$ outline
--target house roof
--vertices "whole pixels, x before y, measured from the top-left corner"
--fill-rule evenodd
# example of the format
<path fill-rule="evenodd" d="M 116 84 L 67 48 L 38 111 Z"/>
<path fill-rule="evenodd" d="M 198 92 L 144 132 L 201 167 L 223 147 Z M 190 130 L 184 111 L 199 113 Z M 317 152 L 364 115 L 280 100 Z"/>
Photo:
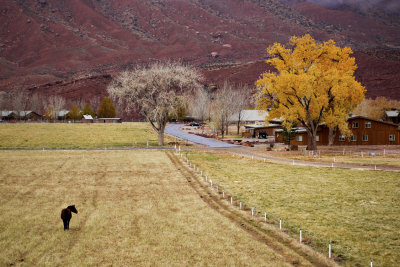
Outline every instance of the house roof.
<path fill-rule="evenodd" d="M 85 114 L 84 116 L 83 114 L 84 119 L 89 120 L 93 120 L 93 117 L 90 115 Z"/>
<path fill-rule="evenodd" d="M 398 117 L 400 114 L 400 110 L 391 110 L 389 111 L 385 111 L 386 115 L 389 117 Z"/>
<path fill-rule="evenodd" d="M 61 110 L 58 112 L 58 116 L 61 117 L 63 117 L 67 115 L 69 112 L 69 110 Z"/>
<path fill-rule="evenodd" d="M 32 111 L 20 111 L 19 114 L 20 117 L 28 116 L 31 112 L 32 114 Z"/>
<path fill-rule="evenodd" d="M 352 116 L 350 117 L 349 117 L 348 121 L 360 118 L 363 119 L 364 119 L 376 122 L 390 125 L 397 126 L 399 125 L 397 124 L 390 122 L 374 119 L 363 116 Z"/>
<path fill-rule="evenodd" d="M 16 112 L 14 111 L 10 111 L 5 110 L 1 111 L 1 116 L 4 117 L 10 116 L 12 113 L 16 114 Z"/>
<path fill-rule="evenodd" d="M 22 117 L 28 116 L 28 115 L 33 113 L 39 115 L 39 114 L 33 111 L 29 110 L 27 111 L 19 111 L 19 116 Z M 4 117 L 5 116 L 9 116 L 13 113 L 14 115 L 18 114 L 18 111 L 1 111 L 1 115 Z"/>
<path fill-rule="evenodd" d="M 120 118 L 98 118 L 98 120 L 120 120 Z"/>
<path fill-rule="evenodd" d="M 268 114 L 268 112 L 267 111 L 259 110 L 242 110 L 240 114 L 240 120 L 243 121 L 265 121 L 265 119 Z M 239 113 L 236 113 L 229 118 L 229 121 L 238 121 L 239 119 Z"/>
<path fill-rule="evenodd" d="M 281 125 L 280 124 L 276 124 L 270 123 L 267 127 L 265 124 L 263 125 L 254 124 L 248 125 L 243 126 L 246 128 L 252 128 L 256 129 L 263 128 L 268 128 L 281 127 Z"/>
<path fill-rule="evenodd" d="M 291 128 L 294 129 L 296 133 L 303 133 L 307 132 L 306 128 L 302 127 L 299 127 L 295 128 Z M 276 132 L 283 132 L 283 129 L 277 129 Z"/>

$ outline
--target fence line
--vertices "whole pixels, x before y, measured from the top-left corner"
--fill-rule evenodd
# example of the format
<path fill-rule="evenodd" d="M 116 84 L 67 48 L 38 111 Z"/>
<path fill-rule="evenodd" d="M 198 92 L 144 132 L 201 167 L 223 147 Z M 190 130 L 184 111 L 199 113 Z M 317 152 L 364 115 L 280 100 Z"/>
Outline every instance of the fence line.
<path fill-rule="evenodd" d="M 328 258 L 331 259 L 332 257 L 332 249 L 331 240 L 329 241 L 328 252 Z M 209 175 L 205 175 L 205 181 L 206 185 L 209 181 L 211 185 L 211 189 L 214 189 L 213 184 L 213 182 L 211 178 L 207 180 L 208 176 Z M 303 232 L 301 229 L 299 232 L 299 243 L 302 244 L 303 242 Z M 182 160 L 187 162 L 186 163 L 190 166 L 191 163 L 189 159 L 184 155 Z M 258 215 L 255 212 L 255 207 L 251 207 L 251 216 L 254 217 L 254 215 Z M 264 223 L 268 224 L 267 219 L 267 212 L 264 212 Z M 281 217 L 279 220 L 279 229 L 282 230 L 282 225 L 283 221 Z M 219 188 L 218 184 L 214 183 L 216 184 L 216 191 L 219 196 Z M 231 194 L 230 201 L 230 202 L 233 207 L 233 197 Z M 225 192 L 223 189 L 222 194 L 222 199 L 225 199 Z M 240 200 L 239 209 L 240 210 L 242 210 L 242 203 Z M 182 155 L 180 151 L 176 153 L 182 157 Z M 370 262 L 370 266 L 372 267 L 373 265 L 372 259 Z M 203 171 L 202 169 L 201 172 L 201 176 L 202 178 Z M 194 169 L 195 174 L 196 173 L 196 169 Z M 254 156 L 252 156 L 252 159 L 254 159 Z M 197 169 L 197 172 L 199 172 L 199 169 Z M 201 178 L 199 181 L 203 181 Z M 264 157 L 264 161 L 265 163 L 265 159 Z M 332 166 L 333 168 L 333 164 L 332 162 Z M 376 171 L 376 167 L 375 165 L 375 169 Z M 245 157 L 244 155 L 241 156 Z"/>

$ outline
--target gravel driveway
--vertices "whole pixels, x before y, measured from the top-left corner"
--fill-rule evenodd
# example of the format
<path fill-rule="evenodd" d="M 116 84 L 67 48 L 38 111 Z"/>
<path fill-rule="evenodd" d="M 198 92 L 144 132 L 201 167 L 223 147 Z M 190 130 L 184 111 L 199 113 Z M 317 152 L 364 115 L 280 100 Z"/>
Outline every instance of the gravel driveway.
<path fill-rule="evenodd" d="M 172 125 L 168 125 L 165 129 L 165 133 L 172 136 L 198 144 L 207 146 L 213 148 L 220 148 L 241 147 L 237 145 L 231 144 L 230 144 L 220 141 L 213 139 L 202 137 L 194 134 L 190 134 L 183 131 L 180 129 L 185 125 L 183 124 L 170 124 Z"/>

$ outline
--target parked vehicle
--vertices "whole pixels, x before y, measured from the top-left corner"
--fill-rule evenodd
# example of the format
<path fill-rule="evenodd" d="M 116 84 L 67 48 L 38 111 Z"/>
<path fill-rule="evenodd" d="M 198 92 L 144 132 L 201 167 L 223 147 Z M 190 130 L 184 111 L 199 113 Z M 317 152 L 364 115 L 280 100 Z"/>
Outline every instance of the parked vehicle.
<path fill-rule="evenodd" d="M 266 139 L 267 137 L 267 133 L 265 132 L 259 132 L 258 137 L 260 139 Z"/>
<path fill-rule="evenodd" d="M 198 123 L 196 122 L 192 122 L 188 125 L 193 126 L 197 126 L 195 127 L 202 126 Z"/>

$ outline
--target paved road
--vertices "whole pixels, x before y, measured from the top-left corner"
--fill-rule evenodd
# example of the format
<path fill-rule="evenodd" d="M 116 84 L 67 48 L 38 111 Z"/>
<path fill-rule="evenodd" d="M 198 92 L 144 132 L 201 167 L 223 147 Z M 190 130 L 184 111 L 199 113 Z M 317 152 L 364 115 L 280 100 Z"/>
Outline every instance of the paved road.
<path fill-rule="evenodd" d="M 223 148 L 240 147 L 240 146 L 232 144 L 230 144 L 220 141 L 213 139 L 202 137 L 194 134 L 190 134 L 180 130 L 184 125 L 185 124 L 170 124 L 172 125 L 168 125 L 165 129 L 166 134 L 174 136 L 184 140 L 189 140 L 187 141 L 195 143 L 197 144 L 204 145 L 211 148 Z"/>
<path fill-rule="evenodd" d="M 239 155 L 256 159 L 277 161 L 290 163 L 294 165 L 301 165 L 317 167 L 351 168 L 354 169 L 377 170 L 395 171 L 399 172 L 400 168 L 396 167 L 386 166 L 382 166 L 350 164 L 331 163 L 319 162 L 314 162 L 281 158 L 269 156 L 261 156 L 254 153 L 250 148 L 237 145 L 230 144 L 220 141 L 213 139 L 201 137 L 193 134 L 189 134 L 181 130 L 180 129 L 185 125 L 181 124 L 175 124 L 166 126 L 165 133 L 179 138 L 185 140 L 195 143 L 207 146 L 207 148 L 227 148 L 223 150 L 225 150 L 228 152 Z M 234 150 L 229 148 L 235 148 Z"/>

